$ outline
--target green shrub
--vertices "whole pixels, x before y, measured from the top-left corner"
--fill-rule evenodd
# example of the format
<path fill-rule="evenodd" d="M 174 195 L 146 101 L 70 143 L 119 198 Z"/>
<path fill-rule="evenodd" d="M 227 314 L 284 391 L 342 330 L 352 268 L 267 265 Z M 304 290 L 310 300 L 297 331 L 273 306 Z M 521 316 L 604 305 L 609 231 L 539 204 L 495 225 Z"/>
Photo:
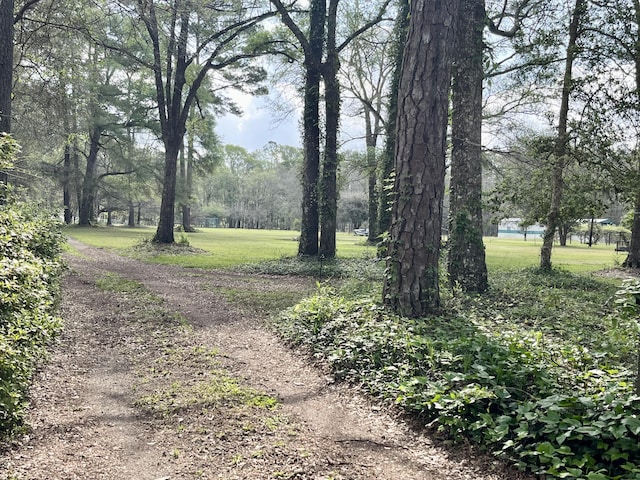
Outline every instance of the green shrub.
<path fill-rule="evenodd" d="M 46 346 L 61 328 L 61 322 L 55 315 L 58 299 L 58 280 L 62 269 L 60 259 L 62 237 L 59 222 L 41 213 L 34 207 L 19 203 L 9 198 L 0 207 L 0 434 L 7 435 L 20 425 L 27 402 L 27 391 L 34 368 L 44 355 Z"/>

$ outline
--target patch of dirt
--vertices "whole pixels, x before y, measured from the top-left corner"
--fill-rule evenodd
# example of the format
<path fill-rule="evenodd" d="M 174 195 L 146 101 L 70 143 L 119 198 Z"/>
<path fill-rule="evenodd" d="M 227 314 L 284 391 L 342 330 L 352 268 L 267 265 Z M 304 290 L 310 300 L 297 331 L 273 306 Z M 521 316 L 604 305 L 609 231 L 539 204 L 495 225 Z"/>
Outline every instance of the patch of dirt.
<path fill-rule="evenodd" d="M 66 257 L 71 270 L 63 281 L 65 330 L 34 384 L 28 422 L 31 431 L 0 454 L 0 479 L 41 480 L 110 479 L 168 480 L 183 479 L 286 479 L 489 480 L 530 478 L 466 447 L 446 448 L 435 438 L 413 431 L 396 413 L 371 401 L 349 386 L 336 384 L 300 354 L 288 349 L 265 325 L 264 319 L 252 309 L 227 302 L 222 289 L 252 289 L 287 293 L 312 289 L 313 281 L 301 278 L 258 276 L 147 264 L 70 241 L 78 253 Z M 152 295 L 119 293 L 96 288 L 96 280 L 114 275 L 142 283 Z M 266 395 L 279 399 L 274 408 Z"/>

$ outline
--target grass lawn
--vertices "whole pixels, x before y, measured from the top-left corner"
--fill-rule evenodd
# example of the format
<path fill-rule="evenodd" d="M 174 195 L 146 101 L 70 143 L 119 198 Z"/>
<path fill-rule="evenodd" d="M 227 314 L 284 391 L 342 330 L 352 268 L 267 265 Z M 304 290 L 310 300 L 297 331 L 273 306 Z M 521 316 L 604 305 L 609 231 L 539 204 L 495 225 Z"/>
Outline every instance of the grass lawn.
<path fill-rule="evenodd" d="M 201 228 L 197 233 L 187 234 L 190 246 L 207 251 L 209 255 L 177 254 L 160 254 L 148 260 L 153 262 L 167 264 L 177 264 L 187 267 L 212 268 L 231 268 L 238 265 L 295 256 L 297 252 L 299 231 Z M 155 228 L 100 227 L 94 228 L 85 228 L 71 227 L 66 230 L 67 235 L 90 245 L 98 247 L 125 251 L 146 239 L 150 239 L 155 232 Z M 365 237 L 344 233 L 337 233 L 337 251 L 339 258 L 351 258 L 374 257 L 376 248 L 365 244 Z M 182 233 L 176 232 L 175 237 L 176 241 L 180 241 Z"/>
<path fill-rule="evenodd" d="M 159 263 L 177 264 L 188 267 L 215 268 L 230 268 L 239 265 L 294 256 L 297 251 L 298 232 L 292 231 L 225 229 L 203 228 L 197 233 L 187 235 L 190 246 L 207 251 L 209 255 L 177 254 L 160 254 L 149 260 Z M 590 248 L 585 245 L 574 243 L 566 247 L 554 247 L 552 258 L 554 266 L 576 272 L 589 272 L 617 266 L 625 259 L 624 253 L 616 253 L 613 245 L 596 245 Z M 485 241 L 489 270 L 509 270 L 538 265 L 541 239 L 518 240 L 487 237 Z M 156 228 L 148 227 L 135 228 L 117 227 L 80 228 L 72 226 L 65 231 L 68 235 L 93 246 L 124 251 L 153 236 Z M 339 258 L 370 258 L 376 254 L 375 247 L 365 245 L 364 238 L 345 233 L 337 233 L 337 252 Z M 180 240 L 182 233 L 176 233 L 176 241 Z"/>
<path fill-rule="evenodd" d="M 625 252 L 615 252 L 615 245 L 595 245 L 591 247 L 575 242 L 564 247 L 555 244 L 552 254 L 552 266 L 575 272 L 590 272 L 618 266 L 627 258 Z M 486 257 L 489 270 L 499 270 L 520 269 L 526 267 L 538 265 L 542 242 L 541 239 L 530 239 L 526 241 L 493 237 L 485 237 Z"/>

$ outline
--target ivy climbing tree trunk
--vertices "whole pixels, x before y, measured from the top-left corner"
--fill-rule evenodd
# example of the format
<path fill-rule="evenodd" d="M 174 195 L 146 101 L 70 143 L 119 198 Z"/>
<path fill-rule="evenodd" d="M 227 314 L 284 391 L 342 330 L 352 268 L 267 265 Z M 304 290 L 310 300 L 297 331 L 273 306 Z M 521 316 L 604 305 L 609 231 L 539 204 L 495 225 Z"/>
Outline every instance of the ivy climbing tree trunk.
<path fill-rule="evenodd" d="M 288 8 L 279 0 L 270 0 L 281 16 L 283 22 L 295 36 L 301 46 L 304 56 L 303 64 L 305 73 L 303 119 L 303 149 L 301 231 L 298 247 L 298 256 L 317 256 L 319 251 L 319 231 L 320 227 L 319 212 L 318 184 L 320 177 L 320 85 L 322 77 L 322 59 L 324 48 L 326 0 L 311 0 L 309 7 L 309 35 L 305 35 L 289 14 Z"/>
<path fill-rule="evenodd" d="M 321 137 L 319 117 L 320 111 L 320 91 L 322 60 L 324 41 L 326 4 L 326 0 L 312 0 L 310 7 L 309 17 L 310 25 L 308 47 L 305 51 L 305 59 L 304 63 L 305 71 L 303 126 L 304 161 L 303 170 L 303 188 L 301 230 L 298 252 L 300 256 L 317 256 L 319 249 L 319 218 L 318 183 L 320 175 L 320 141 Z"/>
<path fill-rule="evenodd" d="M 13 0 L 0 0 L 0 133 L 11 133 L 11 99 L 13 79 L 13 41 L 14 37 L 13 22 L 14 19 L 13 14 L 14 4 Z M 8 172 L 0 170 L 0 184 L 8 184 Z M 3 190 L 0 190 L 0 203 L 2 200 Z"/>
<path fill-rule="evenodd" d="M 579 26 L 582 17 L 586 12 L 586 0 L 576 0 L 570 24 L 566 56 L 557 134 L 552 157 L 551 198 L 549 211 L 547 217 L 541 250 L 540 263 L 541 270 L 549 271 L 552 267 L 551 258 L 554 238 L 560 222 L 560 210 L 563 196 L 564 172 L 567 159 L 568 133 L 568 119 L 570 98 L 573 88 L 573 64 L 578 54 L 578 39 L 580 32 Z"/>
<path fill-rule="evenodd" d="M 329 258 L 335 257 L 336 251 L 337 205 L 338 135 L 340 111 L 340 87 L 338 77 L 338 73 L 340 66 L 336 42 L 337 10 L 338 0 L 330 0 L 329 5 L 327 19 L 326 59 L 323 66 L 323 74 L 325 90 L 325 147 L 322 168 L 321 191 L 321 205 L 320 216 L 321 222 L 320 255 Z"/>
<path fill-rule="evenodd" d="M 13 14 L 14 4 L 14 0 L 0 0 L 0 132 L 7 133 L 11 133 L 11 98 L 13 79 L 13 60 L 14 18 Z"/>
<path fill-rule="evenodd" d="M 380 173 L 380 191 L 377 217 L 378 221 L 377 230 L 380 235 L 389 231 L 391 224 L 392 195 L 387 187 L 393 173 L 396 143 L 397 107 L 402 61 L 409 22 L 409 12 L 410 8 L 408 0 L 398 0 L 398 12 L 393 32 L 394 38 L 394 46 L 392 52 L 395 64 L 390 87 L 390 92 L 387 110 L 388 118 L 386 124 L 386 139 L 383 158 L 381 162 Z"/>
<path fill-rule="evenodd" d="M 409 317 L 419 317 L 438 310 L 440 306 L 439 281 L 439 258 L 441 237 L 449 95 L 459 0 L 412 0 L 410 21 L 401 73 L 398 98 L 397 135 L 396 141 L 394 199 L 387 265 L 383 291 L 384 302 L 398 314 Z"/>
<path fill-rule="evenodd" d="M 452 284 L 459 284 L 465 291 L 484 292 L 488 286 L 487 272 L 483 240 L 482 197 L 482 172 L 481 149 L 483 62 L 483 31 L 485 24 L 485 7 L 484 0 L 461 0 L 457 41 L 453 71 L 452 112 L 452 147 L 450 193 L 448 272 Z"/>

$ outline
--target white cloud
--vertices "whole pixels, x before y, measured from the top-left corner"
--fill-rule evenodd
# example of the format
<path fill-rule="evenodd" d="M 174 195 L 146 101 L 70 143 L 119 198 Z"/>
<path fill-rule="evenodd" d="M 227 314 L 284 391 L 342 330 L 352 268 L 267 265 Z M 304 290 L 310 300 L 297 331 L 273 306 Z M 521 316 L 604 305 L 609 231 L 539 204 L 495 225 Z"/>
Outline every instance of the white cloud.
<path fill-rule="evenodd" d="M 298 126 L 300 113 L 293 105 L 286 105 L 286 110 L 290 112 L 285 117 L 273 102 L 287 102 L 286 97 L 273 95 L 266 97 L 255 97 L 243 94 L 234 94 L 233 99 L 242 110 L 244 115 L 238 116 L 228 114 L 218 119 L 217 131 L 224 143 L 238 145 L 252 151 L 262 147 L 271 141 L 281 144 L 297 146 L 301 146 L 301 138 Z"/>

